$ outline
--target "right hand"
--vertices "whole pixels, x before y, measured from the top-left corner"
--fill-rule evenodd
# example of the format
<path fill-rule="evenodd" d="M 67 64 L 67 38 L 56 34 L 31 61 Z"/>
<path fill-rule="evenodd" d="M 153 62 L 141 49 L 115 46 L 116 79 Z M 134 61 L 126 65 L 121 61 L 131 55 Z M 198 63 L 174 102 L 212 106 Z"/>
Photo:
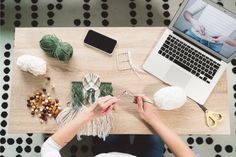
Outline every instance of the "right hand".
<path fill-rule="evenodd" d="M 106 97 L 101 97 L 95 102 L 94 103 L 94 104 L 89 107 L 85 108 L 84 113 L 87 115 L 91 115 L 91 117 L 92 119 L 97 117 L 102 116 L 111 111 L 114 105 L 118 103 L 119 101 L 119 99 L 115 97 L 109 96 L 104 96 Z M 104 110 L 108 109 L 107 110 L 107 111 Z"/>
<path fill-rule="evenodd" d="M 190 21 L 193 27 L 199 34 L 204 35 L 206 34 L 206 30 L 204 26 L 202 25 L 204 24 L 202 24 L 197 20 L 193 18 L 192 17 Z"/>
<path fill-rule="evenodd" d="M 152 120 L 156 119 L 157 116 L 156 115 L 154 111 L 155 111 L 155 107 L 151 104 L 150 103 L 146 103 L 145 104 L 144 99 L 148 100 L 148 98 L 144 96 L 136 96 L 135 99 L 136 101 L 135 102 L 137 105 L 137 107 L 136 107 L 139 114 L 141 118 L 145 121 L 150 124 Z"/>

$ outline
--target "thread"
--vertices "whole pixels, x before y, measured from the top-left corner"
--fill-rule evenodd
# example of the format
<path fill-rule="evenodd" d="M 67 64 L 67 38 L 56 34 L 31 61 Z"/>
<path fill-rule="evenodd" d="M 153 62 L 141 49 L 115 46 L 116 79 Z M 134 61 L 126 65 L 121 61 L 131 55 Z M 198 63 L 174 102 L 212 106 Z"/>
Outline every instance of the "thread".
<path fill-rule="evenodd" d="M 62 61 L 69 61 L 73 54 L 73 50 L 72 46 L 68 43 L 67 42 L 63 42 L 56 37 L 55 35 L 48 34 L 44 36 L 43 36 L 41 40 L 40 41 L 40 47 L 44 50 L 46 54 L 50 56 L 58 59 Z"/>

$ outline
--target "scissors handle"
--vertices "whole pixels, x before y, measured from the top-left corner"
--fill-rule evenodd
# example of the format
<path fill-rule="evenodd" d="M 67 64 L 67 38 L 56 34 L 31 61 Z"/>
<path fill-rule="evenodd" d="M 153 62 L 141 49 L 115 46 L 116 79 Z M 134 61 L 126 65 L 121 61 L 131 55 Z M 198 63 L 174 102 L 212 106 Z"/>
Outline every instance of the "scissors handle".
<path fill-rule="evenodd" d="M 219 122 L 221 122 L 223 119 L 223 115 L 220 113 L 210 111 L 206 110 L 205 114 L 206 118 L 206 122 L 207 126 L 211 128 L 215 128 Z"/>

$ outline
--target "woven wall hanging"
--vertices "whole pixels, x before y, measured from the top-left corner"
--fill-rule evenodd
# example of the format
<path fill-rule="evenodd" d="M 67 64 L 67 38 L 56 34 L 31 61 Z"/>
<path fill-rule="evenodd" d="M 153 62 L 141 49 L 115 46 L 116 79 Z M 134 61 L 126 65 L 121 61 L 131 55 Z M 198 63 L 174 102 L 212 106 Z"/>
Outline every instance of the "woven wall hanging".
<path fill-rule="evenodd" d="M 112 87 L 112 83 L 106 82 L 101 82 L 100 78 L 97 74 L 89 73 L 84 76 L 80 82 L 75 82 L 77 81 L 72 82 L 72 99 L 70 103 L 68 103 L 69 106 L 63 109 L 57 117 L 56 119 L 57 123 L 59 126 L 63 126 L 73 119 L 79 114 L 88 106 L 93 105 L 93 104 L 99 97 L 103 97 L 108 95 L 112 95 L 113 88 Z M 104 141 L 106 137 L 109 133 L 112 127 L 112 112 L 110 112 L 102 117 L 98 117 L 94 119 L 89 122 L 79 131 L 77 135 L 78 139 L 80 139 L 81 135 L 92 136 L 98 136 L 99 138 L 103 138 Z"/>

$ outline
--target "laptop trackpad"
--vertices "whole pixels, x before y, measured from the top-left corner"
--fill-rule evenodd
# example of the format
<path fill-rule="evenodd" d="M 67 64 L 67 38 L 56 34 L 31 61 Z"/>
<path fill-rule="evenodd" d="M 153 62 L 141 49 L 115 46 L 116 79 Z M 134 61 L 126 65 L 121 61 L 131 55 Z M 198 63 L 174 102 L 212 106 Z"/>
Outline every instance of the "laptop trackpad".
<path fill-rule="evenodd" d="M 177 67 L 173 65 L 172 65 L 165 76 L 164 79 L 166 82 L 172 85 L 178 86 L 184 88 L 185 88 L 189 81 L 190 81 L 191 77 L 190 75 L 185 72 L 181 70 Z"/>

